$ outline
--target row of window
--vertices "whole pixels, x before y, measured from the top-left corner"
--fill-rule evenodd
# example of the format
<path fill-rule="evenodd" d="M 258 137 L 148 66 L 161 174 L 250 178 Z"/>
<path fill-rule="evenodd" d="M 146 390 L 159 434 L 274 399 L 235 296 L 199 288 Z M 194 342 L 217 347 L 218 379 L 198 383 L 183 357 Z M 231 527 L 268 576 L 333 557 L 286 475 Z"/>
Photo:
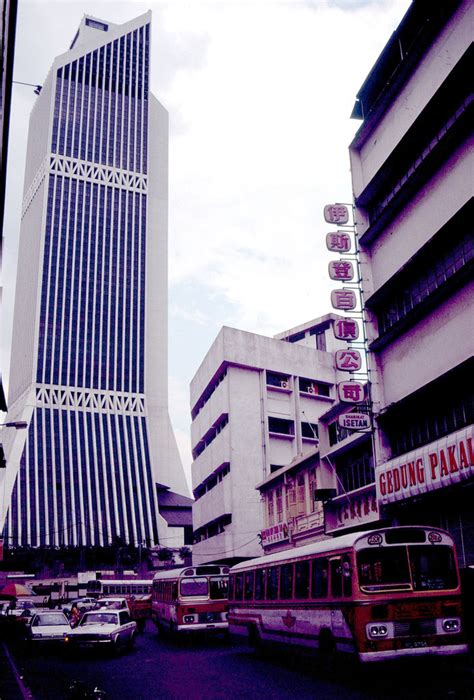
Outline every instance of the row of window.
<path fill-rule="evenodd" d="M 237 601 L 261 601 L 323 599 L 329 596 L 337 598 L 350 597 L 352 593 L 352 569 L 349 555 L 332 558 L 318 558 L 268 567 L 230 575 L 229 584 L 229 599 Z"/>
<path fill-rule="evenodd" d="M 142 172 L 147 172 L 148 76 L 148 25 L 112 42 L 59 69 L 57 75 L 55 102 L 52 136 L 52 151 L 73 157 Z"/>
<path fill-rule="evenodd" d="M 152 491 L 153 483 L 144 418 L 43 409 L 37 408 L 31 424 L 11 502 L 12 530 L 8 533 L 14 544 L 32 544 L 43 545 L 52 540 L 57 544 L 77 542 L 86 545 L 99 545 L 102 536 L 105 541 L 121 536 L 132 541 L 157 540 L 155 507 Z"/>
<path fill-rule="evenodd" d="M 417 267 L 416 277 L 402 285 L 398 285 L 392 294 L 377 306 L 376 312 L 380 336 L 386 333 L 392 328 L 402 321 L 439 290 L 452 278 L 466 267 L 474 258 L 474 242 L 471 233 L 468 229 L 457 243 L 450 241 L 452 245 L 433 260 L 425 255 L 422 265 Z"/>
<path fill-rule="evenodd" d="M 316 475 L 316 469 L 312 468 L 307 472 L 302 472 L 286 482 L 285 486 L 279 485 L 272 489 L 266 491 L 267 521 L 269 527 L 285 521 L 289 518 L 296 517 L 309 513 L 315 512 L 319 507 L 317 503 L 314 499 L 314 492 L 317 486 Z M 287 509 L 284 512 L 284 501 Z M 307 505 L 307 496 L 309 504 L 309 511 Z"/>
<path fill-rule="evenodd" d="M 58 176 L 50 176 L 42 282 L 37 382 L 142 392 L 144 379 L 144 303 L 145 270 L 146 196 Z M 89 221 L 84 215 L 87 196 L 92 197 L 92 207 L 99 213 Z"/>
<path fill-rule="evenodd" d="M 268 428 L 270 434 L 275 434 L 286 435 L 294 437 L 295 433 L 295 425 L 293 420 L 273 417 L 268 417 Z M 303 439 L 310 440 L 317 440 L 319 431 L 317 423 L 301 422 L 301 434 Z"/>
<path fill-rule="evenodd" d="M 210 430 L 205 435 L 194 449 L 193 452 L 193 459 L 197 459 L 197 458 L 216 438 L 224 429 L 227 425 L 229 421 L 229 417 L 228 414 L 224 414 Z"/>
<path fill-rule="evenodd" d="M 206 493 L 210 491 L 218 485 L 224 479 L 226 475 L 230 473 L 230 463 L 226 462 L 218 467 L 218 469 L 214 471 L 212 475 L 206 479 L 206 481 L 198 486 L 193 492 L 195 500 L 199 500 Z"/>
<path fill-rule="evenodd" d="M 232 523 L 232 514 L 225 514 L 220 517 L 198 529 L 194 531 L 194 542 L 197 543 L 218 535 L 224 532 L 226 526 Z"/>

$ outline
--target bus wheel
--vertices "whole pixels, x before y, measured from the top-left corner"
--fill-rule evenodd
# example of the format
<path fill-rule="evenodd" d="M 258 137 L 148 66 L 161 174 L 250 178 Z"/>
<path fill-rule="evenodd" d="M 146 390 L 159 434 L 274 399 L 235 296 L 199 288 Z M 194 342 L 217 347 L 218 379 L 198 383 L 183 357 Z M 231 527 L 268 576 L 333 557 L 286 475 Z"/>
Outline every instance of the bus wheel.
<path fill-rule="evenodd" d="M 327 671 L 332 669 L 335 659 L 336 648 L 334 639 L 330 630 L 324 627 L 320 632 L 318 640 L 319 642 L 319 657 L 323 670 Z"/>
<path fill-rule="evenodd" d="M 261 637 L 256 625 L 251 625 L 248 629 L 248 643 L 251 648 L 257 653 L 261 653 L 262 643 Z"/>

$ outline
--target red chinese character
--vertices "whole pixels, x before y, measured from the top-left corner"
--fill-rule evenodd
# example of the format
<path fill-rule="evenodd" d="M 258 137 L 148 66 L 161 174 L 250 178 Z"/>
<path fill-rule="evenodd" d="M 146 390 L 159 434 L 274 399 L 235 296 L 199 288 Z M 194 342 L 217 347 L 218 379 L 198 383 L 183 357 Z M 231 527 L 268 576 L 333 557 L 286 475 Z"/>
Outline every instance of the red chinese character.
<path fill-rule="evenodd" d="M 331 261 L 329 264 L 329 274 L 330 278 L 334 280 L 349 281 L 353 279 L 354 275 L 354 271 L 353 266 L 351 262 L 347 260 L 339 260 L 337 261 Z"/>
<path fill-rule="evenodd" d="M 356 350 L 351 350 L 340 350 L 336 352 L 335 357 L 336 365 L 337 369 L 345 371 L 358 371 L 361 367 L 362 361 L 360 353 Z"/>
<path fill-rule="evenodd" d="M 370 511 L 370 506 L 369 501 L 367 497 L 365 497 L 364 500 L 363 504 L 364 508 L 364 515 L 369 515 Z"/>
<path fill-rule="evenodd" d="M 328 250 L 336 252 L 349 252 L 351 248 L 351 239 L 349 234 L 341 231 L 331 232 L 326 235 L 326 245 Z"/>
<path fill-rule="evenodd" d="M 364 389 L 363 385 L 357 382 L 342 382 L 338 385 L 339 393 L 339 397 L 341 401 L 345 402 L 354 403 L 358 403 L 362 401 L 364 397 Z"/>
<path fill-rule="evenodd" d="M 339 289 L 331 291 L 331 303 L 334 308 L 341 310 L 353 310 L 356 306 L 356 297 L 355 292 L 349 289 Z"/>
<path fill-rule="evenodd" d="M 341 319 L 334 322 L 334 334 L 337 339 L 346 340 L 356 340 L 359 335 L 359 330 L 357 322 L 353 319 Z"/>
<path fill-rule="evenodd" d="M 326 205 L 324 208 L 324 215 L 325 221 L 329 223 L 333 223 L 346 224 L 349 219 L 349 215 L 348 208 L 344 205 L 339 205 L 335 204 L 333 205 Z"/>

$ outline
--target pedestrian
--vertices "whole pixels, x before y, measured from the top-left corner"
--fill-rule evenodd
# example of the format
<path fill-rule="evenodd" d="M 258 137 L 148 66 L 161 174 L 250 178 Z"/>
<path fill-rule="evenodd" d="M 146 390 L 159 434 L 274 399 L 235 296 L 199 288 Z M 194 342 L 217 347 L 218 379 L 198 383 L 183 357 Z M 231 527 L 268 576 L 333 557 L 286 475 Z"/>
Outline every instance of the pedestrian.
<path fill-rule="evenodd" d="M 81 614 L 78 608 L 77 603 L 73 603 L 71 607 L 70 618 L 70 623 L 71 627 L 75 627 L 79 623 L 81 616 Z"/>

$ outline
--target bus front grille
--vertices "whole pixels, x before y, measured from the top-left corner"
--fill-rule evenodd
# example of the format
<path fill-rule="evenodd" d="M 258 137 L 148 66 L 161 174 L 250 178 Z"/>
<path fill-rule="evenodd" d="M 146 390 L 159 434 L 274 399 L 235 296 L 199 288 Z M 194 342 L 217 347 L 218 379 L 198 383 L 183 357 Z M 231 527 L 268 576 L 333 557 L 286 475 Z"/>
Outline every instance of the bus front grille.
<path fill-rule="evenodd" d="M 394 622 L 394 636 L 397 637 L 411 636 L 430 635 L 436 634 L 436 621 L 433 619 L 423 619 L 425 620 L 420 620 L 398 621 Z"/>

